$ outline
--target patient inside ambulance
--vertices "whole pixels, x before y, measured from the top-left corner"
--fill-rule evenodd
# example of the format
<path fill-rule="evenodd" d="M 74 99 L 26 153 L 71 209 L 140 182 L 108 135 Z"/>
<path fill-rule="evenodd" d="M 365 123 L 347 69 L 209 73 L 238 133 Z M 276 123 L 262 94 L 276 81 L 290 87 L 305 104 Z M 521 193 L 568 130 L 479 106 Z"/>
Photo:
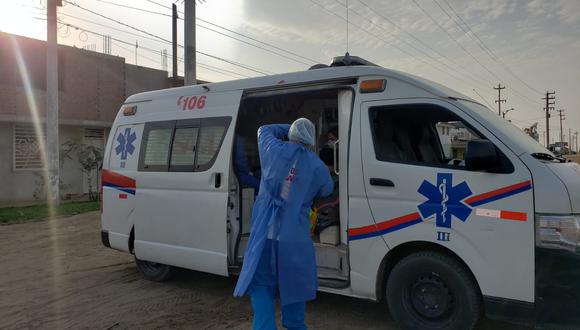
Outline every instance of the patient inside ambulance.
<path fill-rule="evenodd" d="M 321 243 L 320 235 L 325 229 L 335 226 L 337 237 L 326 244 L 339 245 L 338 231 L 339 221 L 339 200 L 338 177 L 335 172 L 335 163 L 338 159 L 338 154 L 335 155 L 335 143 L 338 139 L 338 124 L 337 91 L 319 91 L 275 96 L 248 98 L 243 101 L 239 114 L 234 145 L 234 153 L 233 166 L 241 193 L 240 201 L 241 207 L 240 217 L 241 229 L 240 233 L 242 237 L 248 237 L 251 225 L 251 209 L 258 192 L 260 173 L 260 164 L 257 145 L 257 131 L 260 126 L 268 124 L 291 123 L 296 119 L 302 117 L 307 118 L 316 124 L 317 142 L 316 151 L 321 159 L 327 166 L 335 182 L 335 188 L 332 195 L 322 199 L 314 201 L 311 214 L 311 231 L 314 243 Z"/>

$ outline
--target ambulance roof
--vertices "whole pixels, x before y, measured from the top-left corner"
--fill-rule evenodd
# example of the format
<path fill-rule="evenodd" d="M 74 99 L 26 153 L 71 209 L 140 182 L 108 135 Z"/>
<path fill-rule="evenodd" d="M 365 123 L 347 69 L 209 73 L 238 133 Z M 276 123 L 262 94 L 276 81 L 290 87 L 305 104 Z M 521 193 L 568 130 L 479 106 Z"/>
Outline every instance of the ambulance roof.
<path fill-rule="evenodd" d="M 408 83 L 437 96 L 442 97 L 450 97 L 468 100 L 475 102 L 470 98 L 444 86 L 434 82 L 409 74 L 373 65 L 356 65 L 352 66 L 342 66 L 322 68 L 304 71 L 265 76 L 245 79 L 180 87 L 141 93 L 130 96 L 125 103 L 131 103 L 150 100 L 178 95 L 203 93 L 208 92 L 222 92 L 240 90 L 248 91 L 271 88 L 282 88 L 286 86 L 300 85 L 351 78 L 357 78 L 363 76 L 380 76 L 389 79 L 396 79 Z"/>

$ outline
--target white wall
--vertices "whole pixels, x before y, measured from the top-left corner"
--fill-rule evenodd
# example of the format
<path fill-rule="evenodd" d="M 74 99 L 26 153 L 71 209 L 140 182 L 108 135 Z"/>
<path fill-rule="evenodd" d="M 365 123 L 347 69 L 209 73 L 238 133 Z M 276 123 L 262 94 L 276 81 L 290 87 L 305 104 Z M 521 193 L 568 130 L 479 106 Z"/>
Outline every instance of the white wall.
<path fill-rule="evenodd" d="M 10 205 L 35 201 L 33 194 L 37 189 L 42 178 L 42 170 L 14 170 L 13 165 L 13 135 L 14 123 L 0 122 L 0 205 Z M 82 194 L 83 186 L 83 178 L 82 171 L 77 159 L 67 159 L 61 163 L 61 181 L 71 187 L 60 192 L 62 198 L 69 194 L 77 195 Z M 83 132 L 83 128 L 77 127 L 63 126 L 60 131 L 60 144 L 75 138 L 82 142 Z"/>

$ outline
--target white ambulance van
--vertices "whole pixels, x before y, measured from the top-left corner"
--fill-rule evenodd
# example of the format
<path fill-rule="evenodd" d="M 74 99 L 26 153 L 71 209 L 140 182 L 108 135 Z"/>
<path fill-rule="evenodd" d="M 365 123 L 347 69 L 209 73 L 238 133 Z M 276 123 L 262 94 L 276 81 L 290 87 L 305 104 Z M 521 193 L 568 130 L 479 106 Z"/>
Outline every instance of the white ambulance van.
<path fill-rule="evenodd" d="M 335 214 L 330 226 L 312 236 L 317 258 L 320 291 L 377 301 L 385 299 L 393 317 L 405 327 L 429 329 L 472 329 L 482 312 L 490 317 L 532 320 L 540 298 L 537 287 L 540 250 L 580 255 L 580 166 L 558 158 L 507 121 L 479 103 L 438 84 L 411 75 L 386 69 L 349 55 L 335 58 L 330 66 L 318 65 L 307 71 L 141 93 L 128 98 L 117 115 L 107 143 L 102 174 L 102 241 L 105 246 L 134 254 L 138 268 L 146 278 L 158 281 L 168 279 L 176 267 L 229 276 L 239 273 L 250 229 L 255 187 L 243 184 L 240 175 L 249 175 L 259 180 L 260 168 L 255 131 L 264 124 L 289 123 L 302 116 L 315 122 L 319 137 L 317 149 L 331 148 L 333 169 L 337 183 Z M 327 133 L 333 130 L 339 140 L 328 140 Z"/>

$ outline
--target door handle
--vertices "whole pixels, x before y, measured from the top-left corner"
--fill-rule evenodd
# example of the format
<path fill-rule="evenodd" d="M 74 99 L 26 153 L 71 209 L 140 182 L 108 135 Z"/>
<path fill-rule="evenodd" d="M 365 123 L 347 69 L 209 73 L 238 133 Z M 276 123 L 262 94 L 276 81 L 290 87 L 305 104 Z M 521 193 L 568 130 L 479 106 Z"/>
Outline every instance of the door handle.
<path fill-rule="evenodd" d="M 221 173 L 215 173 L 215 188 L 220 188 L 221 184 Z"/>
<path fill-rule="evenodd" d="M 393 187 L 395 186 L 393 182 L 394 181 L 392 181 L 388 179 L 375 178 L 371 178 L 370 181 L 370 185 L 376 186 Z"/>

